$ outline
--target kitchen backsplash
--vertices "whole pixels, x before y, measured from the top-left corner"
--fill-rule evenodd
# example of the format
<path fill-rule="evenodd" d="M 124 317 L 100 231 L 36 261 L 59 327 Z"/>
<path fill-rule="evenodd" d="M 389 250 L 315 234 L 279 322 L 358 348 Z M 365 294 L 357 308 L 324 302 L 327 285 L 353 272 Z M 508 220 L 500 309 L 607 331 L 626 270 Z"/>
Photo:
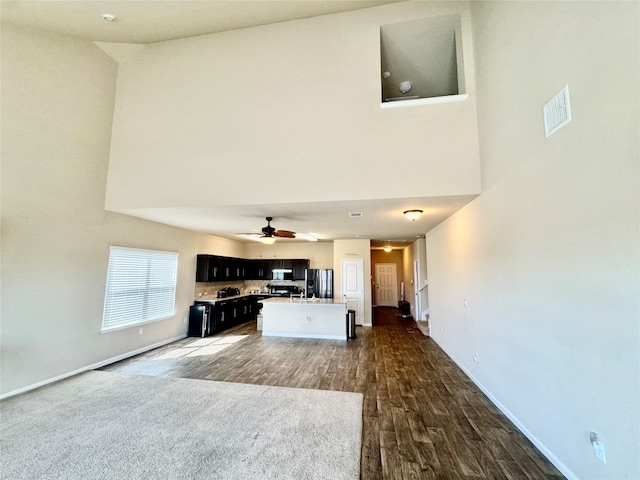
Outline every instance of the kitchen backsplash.
<path fill-rule="evenodd" d="M 249 294 L 255 291 L 264 292 L 268 292 L 268 288 L 267 285 L 295 285 L 304 290 L 305 285 L 305 281 L 295 281 L 259 280 L 247 280 L 245 281 L 211 282 L 212 283 L 200 282 L 196 282 L 195 287 L 194 298 L 199 298 L 203 296 L 215 297 L 218 291 L 226 287 L 238 288 L 242 294 Z"/>

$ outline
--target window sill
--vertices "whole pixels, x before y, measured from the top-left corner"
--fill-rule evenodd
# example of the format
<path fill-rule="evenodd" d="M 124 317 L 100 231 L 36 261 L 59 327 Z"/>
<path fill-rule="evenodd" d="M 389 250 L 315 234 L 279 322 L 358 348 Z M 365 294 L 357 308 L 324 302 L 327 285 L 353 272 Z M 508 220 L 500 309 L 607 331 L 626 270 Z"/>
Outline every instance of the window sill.
<path fill-rule="evenodd" d="M 102 334 L 109 333 L 130 328 L 132 328 L 144 325 L 161 321 L 173 318 L 176 316 L 176 312 L 173 312 L 173 314 L 157 318 L 150 320 L 140 322 L 130 323 L 109 328 L 102 328 L 101 331 Z"/>

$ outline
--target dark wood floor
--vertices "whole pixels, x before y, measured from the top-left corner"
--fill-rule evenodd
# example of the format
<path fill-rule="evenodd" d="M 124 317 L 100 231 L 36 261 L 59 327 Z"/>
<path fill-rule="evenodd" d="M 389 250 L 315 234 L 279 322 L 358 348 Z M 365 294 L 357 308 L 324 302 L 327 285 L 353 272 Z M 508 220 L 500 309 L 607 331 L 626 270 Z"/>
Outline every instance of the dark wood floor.
<path fill-rule="evenodd" d="M 431 339 L 422 335 L 412 320 L 404 320 L 394 308 L 375 308 L 374 328 L 357 327 L 357 339 L 346 342 L 342 341 L 261 337 L 253 321 L 208 339 L 241 335 L 248 336 L 217 353 L 207 355 L 204 349 L 189 357 L 165 358 L 187 352 L 195 352 L 198 339 L 188 338 L 103 368 L 105 370 L 127 373 L 303 388 L 356 392 L 364 393 L 361 475 L 362 480 L 389 479 L 456 479 L 477 478 L 500 479 L 551 479 L 564 478 L 486 397 Z"/>

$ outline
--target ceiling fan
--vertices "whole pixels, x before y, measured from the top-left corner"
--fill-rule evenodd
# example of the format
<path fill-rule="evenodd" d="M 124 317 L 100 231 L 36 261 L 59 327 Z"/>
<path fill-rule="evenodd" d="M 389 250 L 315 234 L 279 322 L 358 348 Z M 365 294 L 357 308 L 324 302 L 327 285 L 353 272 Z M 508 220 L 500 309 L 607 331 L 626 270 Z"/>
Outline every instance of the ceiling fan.
<path fill-rule="evenodd" d="M 267 225 L 261 229 L 262 234 L 260 235 L 259 240 L 263 243 L 267 244 L 271 244 L 275 242 L 276 238 L 295 238 L 295 232 L 287 230 L 278 230 L 270 225 L 270 223 L 273 219 L 273 217 L 266 217 Z M 248 235 L 256 235 L 256 233 L 252 233 Z"/>

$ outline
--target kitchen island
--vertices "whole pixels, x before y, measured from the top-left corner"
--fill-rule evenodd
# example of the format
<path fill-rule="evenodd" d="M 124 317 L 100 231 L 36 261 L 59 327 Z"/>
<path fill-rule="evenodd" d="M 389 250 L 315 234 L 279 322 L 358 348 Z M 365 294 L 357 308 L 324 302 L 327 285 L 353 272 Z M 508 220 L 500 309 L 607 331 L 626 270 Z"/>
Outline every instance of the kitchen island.
<path fill-rule="evenodd" d="M 343 301 L 336 299 L 270 298 L 262 301 L 263 306 L 262 311 L 263 320 L 262 335 L 267 336 L 332 339 L 347 340 L 346 320 L 347 306 Z"/>

